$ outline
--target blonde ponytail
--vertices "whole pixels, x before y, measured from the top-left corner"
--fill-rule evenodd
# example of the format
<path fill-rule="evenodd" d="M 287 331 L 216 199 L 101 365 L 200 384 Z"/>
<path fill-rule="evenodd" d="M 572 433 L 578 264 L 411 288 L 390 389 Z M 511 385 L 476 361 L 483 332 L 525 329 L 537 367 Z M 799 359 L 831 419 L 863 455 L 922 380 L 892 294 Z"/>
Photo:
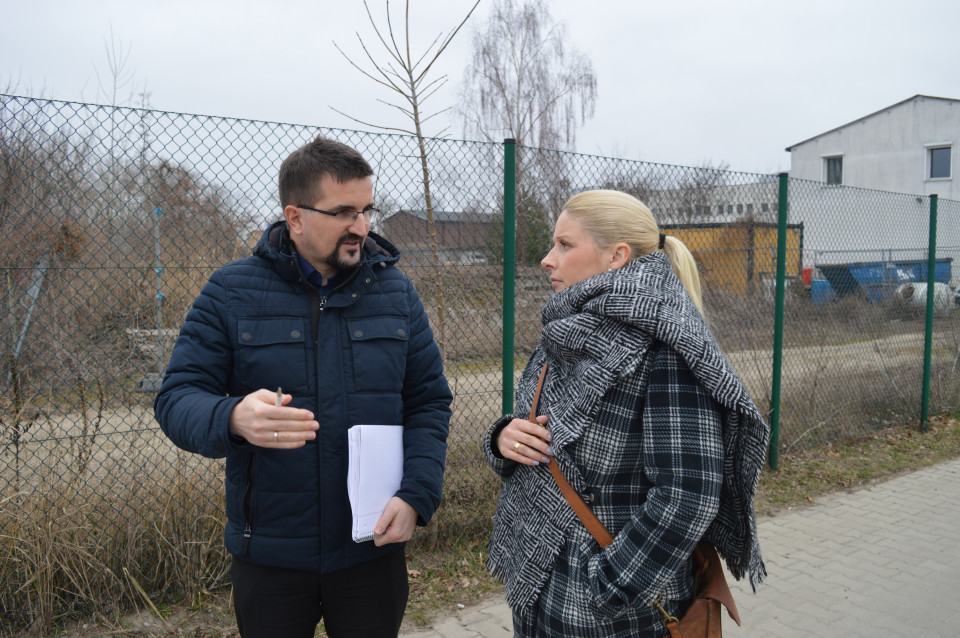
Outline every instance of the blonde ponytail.
<path fill-rule="evenodd" d="M 665 238 L 663 251 L 668 257 L 675 273 L 687 291 L 698 310 L 703 314 L 703 308 L 701 284 L 697 267 L 694 257 L 687 247 L 679 238 L 668 235 Z"/>

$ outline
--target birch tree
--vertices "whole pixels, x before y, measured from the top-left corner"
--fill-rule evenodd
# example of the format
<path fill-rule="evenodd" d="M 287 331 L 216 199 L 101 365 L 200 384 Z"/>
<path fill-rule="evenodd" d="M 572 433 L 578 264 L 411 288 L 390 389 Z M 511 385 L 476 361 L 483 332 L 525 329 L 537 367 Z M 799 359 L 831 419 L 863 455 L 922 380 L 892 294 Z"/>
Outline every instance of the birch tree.
<path fill-rule="evenodd" d="M 577 128 L 593 116 L 597 95 L 597 81 L 590 58 L 571 47 L 566 25 L 553 21 L 545 0 L 494 0 L 487 23 L 473 32 L 473 55 L 466 69 L 461 87 L 458 112 L 466 135 L 497 143 L 506 138 L 514 138 L 518 147 L 517 165 L 516 254 L 519 263 L 536 265 L 546 251 L 557 207 L 570 195 L 564 155 L 550 151 L 574 149 Z"/>
<path fill-rule="evenodd" d="M 586 55 L 571 47 L 565 23 L 554 23 L 545 0 L 494 0 L 486 27 L 473 32 L 473 56 L 465 72 L 461 92 L 459 112 L 467 135 L 498 142 L 506 137 L 515 139 L 517 144 L 546 149 L 565 150 L 574 148 L 577 128 L 593 116 L 597 93 L 597 82 L 592 63 Z"/>

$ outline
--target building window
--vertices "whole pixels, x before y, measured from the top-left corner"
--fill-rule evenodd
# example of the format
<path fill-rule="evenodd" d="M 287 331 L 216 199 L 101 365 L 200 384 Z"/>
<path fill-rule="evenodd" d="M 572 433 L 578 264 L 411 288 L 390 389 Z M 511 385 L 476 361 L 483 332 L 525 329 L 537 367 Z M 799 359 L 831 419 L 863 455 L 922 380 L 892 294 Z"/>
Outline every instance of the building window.
<path fill-rule="evenodd" d="M 826 163 L 826 181 L 827 185 L 841 185 L 843 182 L 843 158 L 842 157 L 829 157 L 825 159 Z"/>
<path fill-rule="evenodd" d="M 951 176 L 951 155 L 952 147 L 951 146 L 939 147 L 929 148 L 928 152 L 929 156 L 929 173 L 928 175 L 929 179 L 949 179 Z"/>

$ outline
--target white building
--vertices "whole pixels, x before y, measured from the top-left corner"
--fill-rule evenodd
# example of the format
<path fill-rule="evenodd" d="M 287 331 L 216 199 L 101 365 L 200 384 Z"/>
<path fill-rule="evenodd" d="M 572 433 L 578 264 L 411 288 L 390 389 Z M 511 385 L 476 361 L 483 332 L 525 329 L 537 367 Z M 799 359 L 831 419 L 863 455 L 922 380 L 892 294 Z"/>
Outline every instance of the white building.
<path fill-rule="evenodd" d="M 839 185 L 924 196 L 936 194 L 943 199 L 960 200 L 960 178 L 957 167 L 960 162 L 960 100 L 918 95 L 786 148 L 791 154 L 790 177 L 824 183 L 829 186 Z"/>
<path fill-rule="evenodd" d="M 951 285 L 960 282 L 960 114 L 960 100 L 918 95 L 786 148 L 791 154 L 790 221 L 805 223 L 803 265 L 914 261 L 926 259 L 929 236 L 930 206 L 926 196 L 936 194 L 940 197 L 937 234 L 938 258 L 953 259 Z"/>

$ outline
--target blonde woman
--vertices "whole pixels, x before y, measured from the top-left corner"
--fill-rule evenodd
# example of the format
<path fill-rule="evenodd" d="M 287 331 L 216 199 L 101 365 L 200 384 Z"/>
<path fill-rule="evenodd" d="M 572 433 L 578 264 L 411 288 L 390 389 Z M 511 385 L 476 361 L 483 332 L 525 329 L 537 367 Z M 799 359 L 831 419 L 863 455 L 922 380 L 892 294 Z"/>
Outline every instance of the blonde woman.
<path fill-rule="evenodd" d="M 555 292 L 542 310 L 542 337 L 517 387 L 516 404 L 521 414 L 529 414 L 537 378 L 545 361 L 548 366 L 535 422 L 507 414 L 491 426 L 484 441 L 489 464 L 503 480 L 490 547 L 489 570 L 504 582 L 517 636 L 633 638 L 666 634 L 655 600 L 671 615 L 682 616 L 693 595 L 691 552 L 703 537 L 712 542 L 736 579 L 747 575 L 754 588 L 766 574 L 757 541 L 752 501 L 766 452 L 770 430 L 703 321 L 699 276 L 692 254 L 679 239 L 662 234 L 645 204 L 625 193 L 601 190 L 581 193 L 568 200 L 557 220 L 551 249 L 542 262 Z M 556 463 L 615 539 L 602 549 L 576 516 L 551 476 L 547 463 Z"/>

